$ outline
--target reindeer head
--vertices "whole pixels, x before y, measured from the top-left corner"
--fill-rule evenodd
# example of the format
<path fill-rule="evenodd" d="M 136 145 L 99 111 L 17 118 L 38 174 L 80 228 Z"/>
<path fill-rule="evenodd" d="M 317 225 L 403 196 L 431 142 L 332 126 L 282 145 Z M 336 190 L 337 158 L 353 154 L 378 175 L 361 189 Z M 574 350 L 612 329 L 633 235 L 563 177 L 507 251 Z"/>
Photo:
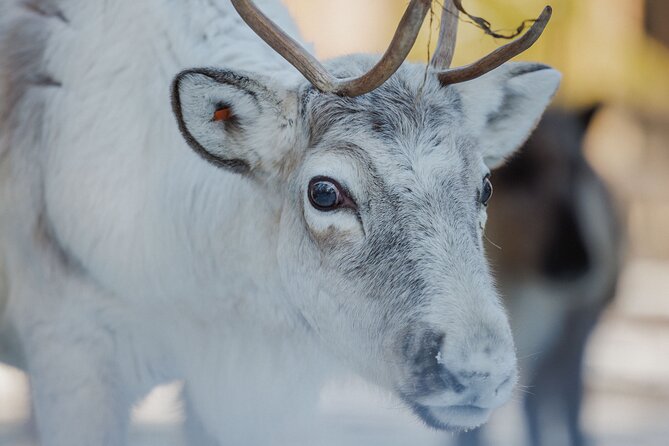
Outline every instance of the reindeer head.
<path fill-rule="evenodd" d="M 287 299 L 327 349 L 351 364 L 358 372 L 395 392 L 425 421 L 436 428 L 468 428 L 484 422 L 492 410 L 507 401 L 516 381 L 516 359 L 509 325 L 490 276 L 481 243 L 491 189 L 488 174 L 524 141 L 556 90 L 560 75 L 546 65 L 501 63 L 520 49 L 517 40 L 471 66 L 448 71 L 435 66 L 449 64 L 452 44 L 441 40 L 432 68 L 402 62 L 408 50 L 431 2 L 412 0 L 389 51 L 377 65 L 369 56 L 347 56 L 330 62 L 326 69 L 310 57 L 247 1 L 232 0 L 247 22 L 310 80 L 285 85 L 267 74 L 207 69 L 185 70 L 174 82 L 174 108 L 183 134 L 195 151 L 214 164 L 244 176 L 256 184 L 258 193 L 278 206 L 276 252 L 267 253 L 278 258 Z M 545 16 L 531 33 L 545 25 Z"/>

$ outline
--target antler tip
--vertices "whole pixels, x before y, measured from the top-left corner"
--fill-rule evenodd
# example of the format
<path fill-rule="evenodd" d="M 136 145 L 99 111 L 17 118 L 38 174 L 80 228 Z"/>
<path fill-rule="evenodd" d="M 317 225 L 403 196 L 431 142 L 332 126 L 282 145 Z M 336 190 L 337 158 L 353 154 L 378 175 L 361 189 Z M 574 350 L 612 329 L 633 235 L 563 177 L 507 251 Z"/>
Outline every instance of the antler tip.
<path fill-rule="evenodd" d="M 552 15 L 553 10 L 552 6 L 548 5 L 547 4 L 540 15 L 538 20 L 549 20 Z"/>

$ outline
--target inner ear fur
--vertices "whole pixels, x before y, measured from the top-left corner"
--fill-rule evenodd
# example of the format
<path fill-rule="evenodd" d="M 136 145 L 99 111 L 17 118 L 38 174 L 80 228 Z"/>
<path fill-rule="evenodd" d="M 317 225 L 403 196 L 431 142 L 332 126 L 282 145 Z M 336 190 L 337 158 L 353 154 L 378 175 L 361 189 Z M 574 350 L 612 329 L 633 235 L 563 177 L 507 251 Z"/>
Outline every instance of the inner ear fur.
<path fill-rule="evenodd" d="M 548 66 L 534 63 L 507 63 L 477 79 L 457 85 L 462 97 L 464 110 L 474 134 L 479 135 L 479 143 L 484 160 L 490 169 L 498 167 L 522 145 L 535 127 L 558 88 L 561 77 L 560 73 Z"/>
<path fill-rule="evenodd" d="M 236 173 L 247 174 L 261 164 L 261 156 L 257 148 L 268 143 L 261 140 L 260 136 L 271 132 L 272 127 L 271 122 L 273 116 L 278 118 L 278 114 L 266 113 L 268 99 L 271 95 L 267 87 L 254 76 L 231 71 L 202 68 L 186 70 L 177 75 L 172 86 L 172 107 L 180 130 L 185 140 L 195 152 L 208 162 Z"/>

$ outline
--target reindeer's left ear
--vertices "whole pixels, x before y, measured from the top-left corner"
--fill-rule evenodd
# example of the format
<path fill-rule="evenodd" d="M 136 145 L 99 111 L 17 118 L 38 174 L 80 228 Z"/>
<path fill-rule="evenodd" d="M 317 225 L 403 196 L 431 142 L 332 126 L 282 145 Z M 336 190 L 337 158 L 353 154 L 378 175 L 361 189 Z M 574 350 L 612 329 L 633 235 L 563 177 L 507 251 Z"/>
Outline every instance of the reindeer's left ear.
<path fill-rule="evenodd" d="M 172 105 L 182 134 L 194 151 L 213 164 L 243 174 L 270 170 L 286 152 L 294 135 L 295 101 L 290 99 L 290 93 L 276 86 L 266 77 L 250 73 L 208 69 L 195 69 L 181 72 L 173 82 Z"/>
<path fill-rule="evenodd" d="M 545 65 L 526 63 L 508 63 L 474 80 L 454 85 L 460 91 L 465 115 L 469 120 L 473 133 L 479 136 L 479 142 L 485 162 L 491 169 L 497 167 L 523 144 L 536 125 L 558 88 L 561 77 L 559 72 Z"/>

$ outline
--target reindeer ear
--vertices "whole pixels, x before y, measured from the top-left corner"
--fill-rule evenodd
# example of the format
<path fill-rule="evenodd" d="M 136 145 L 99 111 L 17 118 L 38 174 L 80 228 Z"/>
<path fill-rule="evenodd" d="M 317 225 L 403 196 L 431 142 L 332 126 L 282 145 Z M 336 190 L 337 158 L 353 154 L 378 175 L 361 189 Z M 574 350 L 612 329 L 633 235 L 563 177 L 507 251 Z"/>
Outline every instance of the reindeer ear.
<path fill-rule="evenodd" d="M 240 173 L 248 173 L 262 169 L 280 158 L 286 147 L 285 142 L 294 122 L 284 100 L 288 92 L 275 87 L 266 77 L 245 73 L 208 69 L 195 69 L 181 72 L 173 81 L 172 100 L 173 108 L 182 134 L 194 151 L 213 164 Z"/>
<path fill-rule="evenodd" d="M 491 169 L 499 166 L 522 145 L 535 127 L 558 88 L 561 77 L 559 72 L 545 65 L 528 63 L 508 63 L 474 80 L 455 85 L 460 90 L 465 114 L 468 118 L 474 134 L 479 135 L 479 142 L 484 160 Z"/>

